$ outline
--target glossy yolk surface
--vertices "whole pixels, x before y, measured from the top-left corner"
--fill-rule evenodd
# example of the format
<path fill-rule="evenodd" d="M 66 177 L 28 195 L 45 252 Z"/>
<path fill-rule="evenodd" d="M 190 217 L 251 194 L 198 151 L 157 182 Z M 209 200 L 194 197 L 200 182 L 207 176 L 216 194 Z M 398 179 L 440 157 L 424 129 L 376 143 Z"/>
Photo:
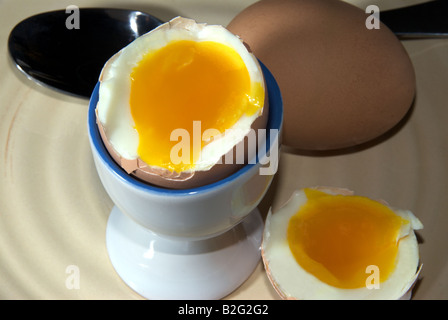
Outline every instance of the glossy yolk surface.
<path fill-rule="evenodd" d="M 305 189 L 308 200 L 290 220 L 287 232 L 287 239 L 291 250 L 297 262 L 307 271 L 325 283 L 340 288 L 358 288 L 366 286 L 366 280 L 371 273 L 366 273 L 366 268 L 371 265 L 378 266 L 380 282 L 385 281 L 394 269 L 398 246 L 400 229 L 403 223 L 409 223 L 397 215 L 388 207 L 365 197 L 355 196 L 330 195 L 313 189 Z"/>
<path fill-rule="evenodd" d="M 157 51 L 147 53 L 131 74 L 131 92 L 130 101 L 131 113 L 135 123 L 135 127 L 139 134 L 139 142 L 138 153 L 141 159 L 150 165 L 164 168 L 173 171 L 180 172 L 194 168 L 195 162 L 199 157 L 200 149 L 208 142 L 201 139 L 201 147 L 197 149 L 192 141 L 199 138 L 193 136 L 193 121 L 200 121 L 201 134 L 208 129 L 216 129 L 223 133 L 230 128 L 244 115 L 252 115 L 262 110 L 264 99 L 264 87 L 259 83 L 252 83 L 247 69 L 240 55 L 233 49 L 223 44 L 210 41 L 197 42 L 188 40 L 172 41 Z M 174 129 L 188 130 L 190 140 L 189 160 L 176 164 L 171 161 L 170 151 L 179 141 L 171 141 L 170 136 Z"/>

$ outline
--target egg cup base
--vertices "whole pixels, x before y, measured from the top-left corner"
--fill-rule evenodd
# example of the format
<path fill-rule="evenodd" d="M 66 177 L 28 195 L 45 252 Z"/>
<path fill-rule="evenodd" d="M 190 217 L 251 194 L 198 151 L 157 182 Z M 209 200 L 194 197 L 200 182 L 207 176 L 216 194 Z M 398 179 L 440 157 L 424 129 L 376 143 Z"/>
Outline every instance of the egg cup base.
<path fill-rule="evenodd" d="M 261 255 L 260 250 L 263 228 L 264 224 L 258 209 L 254 209 L 242 222 L 230 230 L 216 237 L 200 240 L 185 241 L 185 239 L 178 240 L 159 236 L 150 230 L 137 223 L 114 206 L 108 220 L 106 232 L 106 245 L 110 260 L 117 273 L 128 286 L 144 298 L 158 300 L 213 300 L 223 298 L 239 287 L 252 273 L 260 261 Z"/>

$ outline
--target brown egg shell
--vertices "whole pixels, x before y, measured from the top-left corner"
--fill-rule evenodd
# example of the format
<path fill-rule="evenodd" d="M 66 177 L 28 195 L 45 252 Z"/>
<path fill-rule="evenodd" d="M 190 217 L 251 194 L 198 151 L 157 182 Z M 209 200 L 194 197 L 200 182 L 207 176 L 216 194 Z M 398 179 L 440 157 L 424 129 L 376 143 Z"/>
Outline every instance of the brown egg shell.
<path fill-rule="evenodd" d="M 171 172 L 165 169 L 148 166 L 145 162 L 138 158 L 134 160 L 125 159 L 118 154 L 108 140 L 104 128 L 97 119 L 97 122 L 101 137 L 109 153 L 116 163 L 120 165 L 126 172 L 138 178 L 143 181 L 156 186 L 173 189 L 186 189 L 198 187 L 213 183 L 225 178 L 236 172 L 248 163 L 248 144 L 243 140 L 238 144 L 234 146 L 232 150 L 227 153 L 234 157 L 231 164 L 225 162 L 226 155 L 222 156 L 221 163 L 214 165 L 211 169 L 204 171 L 197 171 L 190 173 L 181 173 Z M 262 129 L 266 128 L 269 107 L 267 100 L 266 102 L 263 114 L 254 121 L 251 127 L 255 132 L 258 138 L 258 129 Z M 244 143 L 244 151 L 245 159 L 243 164 L 237 164 L 236 159 L 238 146 Z M 227 159 L 230 157 L 227 154 Z"/>
<path fill-rule="evenodd" d="M 284 116 L 283 145 L 306 150 L 329 150 L 355 146 L 376 138 L 389 131 L 404 117 L 412 105 L 415 94 L 415 76 L 412 63 L 402 44 L 384 24 L 380 23 L 380 29 L 367 29 L 366 24 L 367 15 L 363 10 L 342 1 L 322 0 L 264 0 L 255 3 L 244 10 L 231 21 L 227 28 L 248 43 L 257 57 L 268 67 L 275 77 L 281 90 L 284 103 Z"/>
<path fill-rule="evenodd" d="M 286 300 L 298 300 L 298 298 L 290 296 L 282 290 L 280 284 L 276 282 L 275 278 L 273 276 L 269 266 L 269 260 L 266 256 L 265 250 L 266 236 L 266 232 L 263 232 L 263 235 L 261 247 L 261 254 L 262 260 L 265 270 L 267 277 L 272 286 L 281 299 Z M 355 194 L 354 192 L 348 189 L 344 188 L 328 186 L 316 186 L 311 188 L 333 195 L 341 195 L 350 196 Z M 423 265 L 421 263 L 408 287 L 401 297 L 396 300 L 410 300 L 412 296 L 412 291 L 414 287 L 420 273 Z M 376 200 L 379 202 L 388 206 L 389 206 L 387 202 L 383 200 Z M 273 213 L 270 210 L 269 214 Z"/>

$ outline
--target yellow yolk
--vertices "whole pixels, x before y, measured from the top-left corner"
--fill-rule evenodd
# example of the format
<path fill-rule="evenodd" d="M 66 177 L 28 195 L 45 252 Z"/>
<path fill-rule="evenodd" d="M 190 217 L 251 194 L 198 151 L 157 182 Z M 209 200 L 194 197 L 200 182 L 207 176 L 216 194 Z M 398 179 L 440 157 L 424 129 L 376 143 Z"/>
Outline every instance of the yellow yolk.
<path fill-rule="evenodd" d="M 170 151 L 179 142 L 169 140 L 174 129 L 183 129 L 189 132 L 191 141 L 198 138 L 193 136 L 193 121 L 200 121 L 202 133 L 208 129 L 216 129 L 223 133 L 230 128 L 244 115 L 250 116 L 262 110 L 264 101 L 264 89 L 261 83 L 252 83 L 247 69 L 240 55 L 233 49 L 223 44 L 210 41 L 197 42 L 188 40 L 181 40 L 171 42 L 158 50 L 148 53 L 133 70 L 131 77 L 130 109 L 139 135 L 138 155 L 149 165 L 161 167 L 173 171 L 180 172 L 194 168 L 196 160 L 200 157 L 200 150 L 193 149 L 193 143 L 190 143 L 190 162 L 175 164 L 170 160 Z M 201 139 L 202 148 L 207 142 Z"/>
<path fill-rule="evenodd" d="M 385 281 L 394 269 L 401 226 L 409 222 L 396 215 L 391 209 L 382 204 L 364 197 L 354 196 L 331 195 L 312 189 L 305 189 L 308 200 L 290 220 L 287 232 L 287 240 L 294 257 L 301 267 L 325 283 L 340 288 L 358 288 L 366 286 L 366 280 L 370 274 L 365 272 L 368 266 L 376 266 L 379 271 L 380 282 Z"/>

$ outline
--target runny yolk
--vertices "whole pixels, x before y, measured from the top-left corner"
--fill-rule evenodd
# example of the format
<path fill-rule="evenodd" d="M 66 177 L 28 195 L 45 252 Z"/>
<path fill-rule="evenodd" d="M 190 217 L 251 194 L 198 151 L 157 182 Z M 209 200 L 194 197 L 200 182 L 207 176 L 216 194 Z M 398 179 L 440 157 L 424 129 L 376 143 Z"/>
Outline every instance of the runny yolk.
<path fill-rule="evenodd" d="M 367 272 L 367 266 L 375 266 L 378 273 L 380 282 L 385 281 L 394 269 L 398 248 L 399 235 L 401 226 L 408 222 L 397 215 L 388 207 L 380 203 L 364 197 L 355 196 L 330 195 L 313 189 L 304 189 L 308 200 L 290 220 L 287 232 L 287 240 L 294 257 L 301 267 L 322 281 L 335 287 L 349 289 L 365 287 L 366 282 L 372 271 Z"/>
<path fill-rule="evenodd" d="M 131 112 L 139 138 L 138 154 L 147 164 L 178 172 L 192 169 L 200 155 L 200 150 L 207 142 L 201 140 L 201 148 L 193 148 L 194 143 L 190 143 L 189 161 L 174 163 L 171 159 L 171 150 L 179 141 L 170 139 L 172 132 L 177 129 L 187 130 L 191 141 L 199 137 L 193 137 L 193 121 L 200 121 L 201 136 L 206 129 L 215 129 L 222 133 L 233 126 L 243 115 L 253 115 L 262 109 L 264 101 L 264 89 L 260 83 L 252 83 L 246 66 L 239 54 L 233 49 L 223 44 L 211 41 L 198 42 L 187 40 L 180 40 L 171 42 L 159 49 L 146 54 L 131 74 L 131 87 L 130 104 Z"/>

